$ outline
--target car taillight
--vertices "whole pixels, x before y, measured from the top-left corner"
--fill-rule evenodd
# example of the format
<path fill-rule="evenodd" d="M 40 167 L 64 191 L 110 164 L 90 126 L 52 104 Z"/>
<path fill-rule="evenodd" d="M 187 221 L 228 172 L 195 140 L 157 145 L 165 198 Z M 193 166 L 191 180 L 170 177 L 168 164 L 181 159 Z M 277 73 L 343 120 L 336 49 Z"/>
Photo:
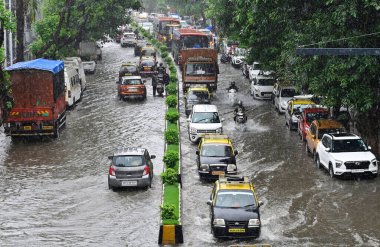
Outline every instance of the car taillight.
<path fill-rule="evenodd" d="M 145 166 L 143 176 L 148 175 L 150 173 L 150 169 L 149 166 Z"/>
<path fill-rule="evenodd" d="M 115 170 L 113 166 L 110 166 L 109 171 L 109 175 L 114 176 L 115 176 Z"/>

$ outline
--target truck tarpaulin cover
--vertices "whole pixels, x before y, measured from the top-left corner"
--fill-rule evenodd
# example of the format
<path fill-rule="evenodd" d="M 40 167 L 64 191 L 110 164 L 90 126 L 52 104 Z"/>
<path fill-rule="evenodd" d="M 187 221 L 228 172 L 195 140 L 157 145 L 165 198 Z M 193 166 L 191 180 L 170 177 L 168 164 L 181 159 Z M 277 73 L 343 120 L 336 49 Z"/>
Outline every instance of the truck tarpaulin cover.
<path fill-rule="evenodd" d="M 10 71 L 15 70 L 25 70 L 32 69 L 49 71 L 55 74 L 59 72 L 64 69 L 64 62 L 59 60 L 50 60 L 39 58 L 41 59 L 37 59 L 29 61 L 23 62 L 19 62 L 8 67 L 4 70 Z"/>

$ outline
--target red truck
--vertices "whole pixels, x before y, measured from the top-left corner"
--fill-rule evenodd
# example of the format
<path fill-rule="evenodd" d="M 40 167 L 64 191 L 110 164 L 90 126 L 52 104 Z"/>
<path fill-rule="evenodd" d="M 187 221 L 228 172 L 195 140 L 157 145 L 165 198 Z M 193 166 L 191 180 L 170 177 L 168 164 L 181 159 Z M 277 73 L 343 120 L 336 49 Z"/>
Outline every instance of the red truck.
<path fill-rule="evenodd" d="M 182 79 L 183 89 L 184 93 L 191 85 L 198 85 L 200 84 L 206 86 L 212 92 L 217 90 L 217 86 L 219 70 L 217 59 L 217 51 L 213 49 L 205 48 L 192 48 L 190 49 L 182 50 L 182 58 L 183 63 L 182 70 Z"/>
<path fill-rule="evenodd" d="M 44 135 L 49 136 L 59 137 L 59 129 L 66 124 L 65 84 L 64 79 L 64 62 L 57 60 L 37 59 L 30 61 L 17 63 L 5 69 L 10 75 L 10 79 L 12 83 L 12 94 L 14 104 L 4 123 L 5 134 L 12 137 L 23 136 L 40 136 Z"/>

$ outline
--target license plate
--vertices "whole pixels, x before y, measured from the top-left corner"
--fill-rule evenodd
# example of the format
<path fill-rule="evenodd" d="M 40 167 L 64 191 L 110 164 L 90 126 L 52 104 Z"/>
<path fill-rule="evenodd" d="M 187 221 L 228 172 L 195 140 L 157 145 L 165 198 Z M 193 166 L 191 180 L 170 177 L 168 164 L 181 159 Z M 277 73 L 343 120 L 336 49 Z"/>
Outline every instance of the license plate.
<path fill-rule="evenodd" d="M 24 126 L 23 128 L 24 130 L 28 130 L 28 131 L 32 130 L 31 126 Z"/>
<path fill-rule="evenodd" d="M 122 181 L 122 186 L 137 186 L 137 181 Z"/>
<path fill-rule="evenodd" d="M 223 171 L 212 171 L 212 175 L 223 175 L 226 173 Z"/>
<path fill-rule="evenodd" d="M 354 169 L 350 172 L 355 173 L 362 173 L 365 171 L 362 169 Z"/>
<path fill-rule="evenodd" d="M 43 126 L 42 129 L 45 130 L 52 130 L 53 128 L 53 126 Z"/>
<path fill-rule="evenodd" d="M 150 67 L 144 67 L 144 71 L 150 71 L 151 70 Z"/>
<path fill-rule="evenodd" d="M 245 229 L 243 228 L 230 228 L 229 231 L 231 233 L 245 233 Z"/>
<path fill-rule="evenodd" d="M 137 92 L 139 90 L 137 89 L 133 88 L 128 90 L 131 92 Z"/>

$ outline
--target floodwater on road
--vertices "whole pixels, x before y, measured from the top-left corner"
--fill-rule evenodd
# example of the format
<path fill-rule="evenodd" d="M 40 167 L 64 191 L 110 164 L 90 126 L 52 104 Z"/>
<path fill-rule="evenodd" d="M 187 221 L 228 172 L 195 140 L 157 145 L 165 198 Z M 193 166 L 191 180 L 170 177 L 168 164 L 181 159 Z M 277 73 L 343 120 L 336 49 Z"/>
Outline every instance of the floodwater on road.
<path fill-rule="evenodd" d="M 122 48 L 117 43 L 106 43 L 103 52 L 103 61 L 97 64 L 96 74 L 87 76 L 87 89 L 81 102 L 67 114 L 67 125 L 61 132 L 59 140 L 50 139 L 21 141 L 13 142 L 0 131 L 0 246 L 152 246 L 157 245 L 159 228 L 161 196 L 162 187 L 159 175 L 162 171 L 164 146 L 163 140 L 165 106 L 164 97 L 153 97 L 149 78 L 146 83 L 148 92 L 146 101 L 133 100 L 119 101 L 117 97 L 116 80 L 121 63 L 125 61 L 137 61 L 131 48 Z M 155 153 L 153 188 L 146 190 L 123 190 L 115 192 L 108 190 L 107 178 L 109 162 L 107 158 L 119 146 L 128 147 L 146 147 L 151 155 Z"/>
<path fill-rule="evenodd" d="M 278 115 L 270 101 L 254 100 L 250 94 L 250 81 L 242 76 L 241 70 L 235 69 L 230 64 L 220 64 L 220 70 L 218 90 L 211 103 L 217 105 L 221 117 L 225 119 L 223 123 L 224 132 L 231 137 L 239 153 L 237 157 L 238 174 L 251 176 L 259 199 L 265 203 L 260 209 L 262 225 L 260 238 L 253 240 L 217 240 L 211 235 L 209 207 L 206 203 L 209 198 L 213 183 L 200 182 L 197 172 L 196 163 L 196 154 L 197 146 L 188 141 L 186 117 L 184 113 L 184 101 L 181 102 L 182 145 L 183 217 L 185 246 L 228 246 L 234 244 L 271 244 L 275 246 L 380 246 L 380 184 L 379 179 L 331 179 L 326 171 L 317 169 L 312 160 L 305 152 L 305 146 L 300 139 L 296 131 L 289 131 L 285 126 L 284 115 Z M 231 81 L 235 81 L 239 88 L 238 99 L 242 100 L 247 109 L 248 121 L 244 129 L 235 125 L 233 118 L 233 108 L 229 103 L 226 89 Z"/>

